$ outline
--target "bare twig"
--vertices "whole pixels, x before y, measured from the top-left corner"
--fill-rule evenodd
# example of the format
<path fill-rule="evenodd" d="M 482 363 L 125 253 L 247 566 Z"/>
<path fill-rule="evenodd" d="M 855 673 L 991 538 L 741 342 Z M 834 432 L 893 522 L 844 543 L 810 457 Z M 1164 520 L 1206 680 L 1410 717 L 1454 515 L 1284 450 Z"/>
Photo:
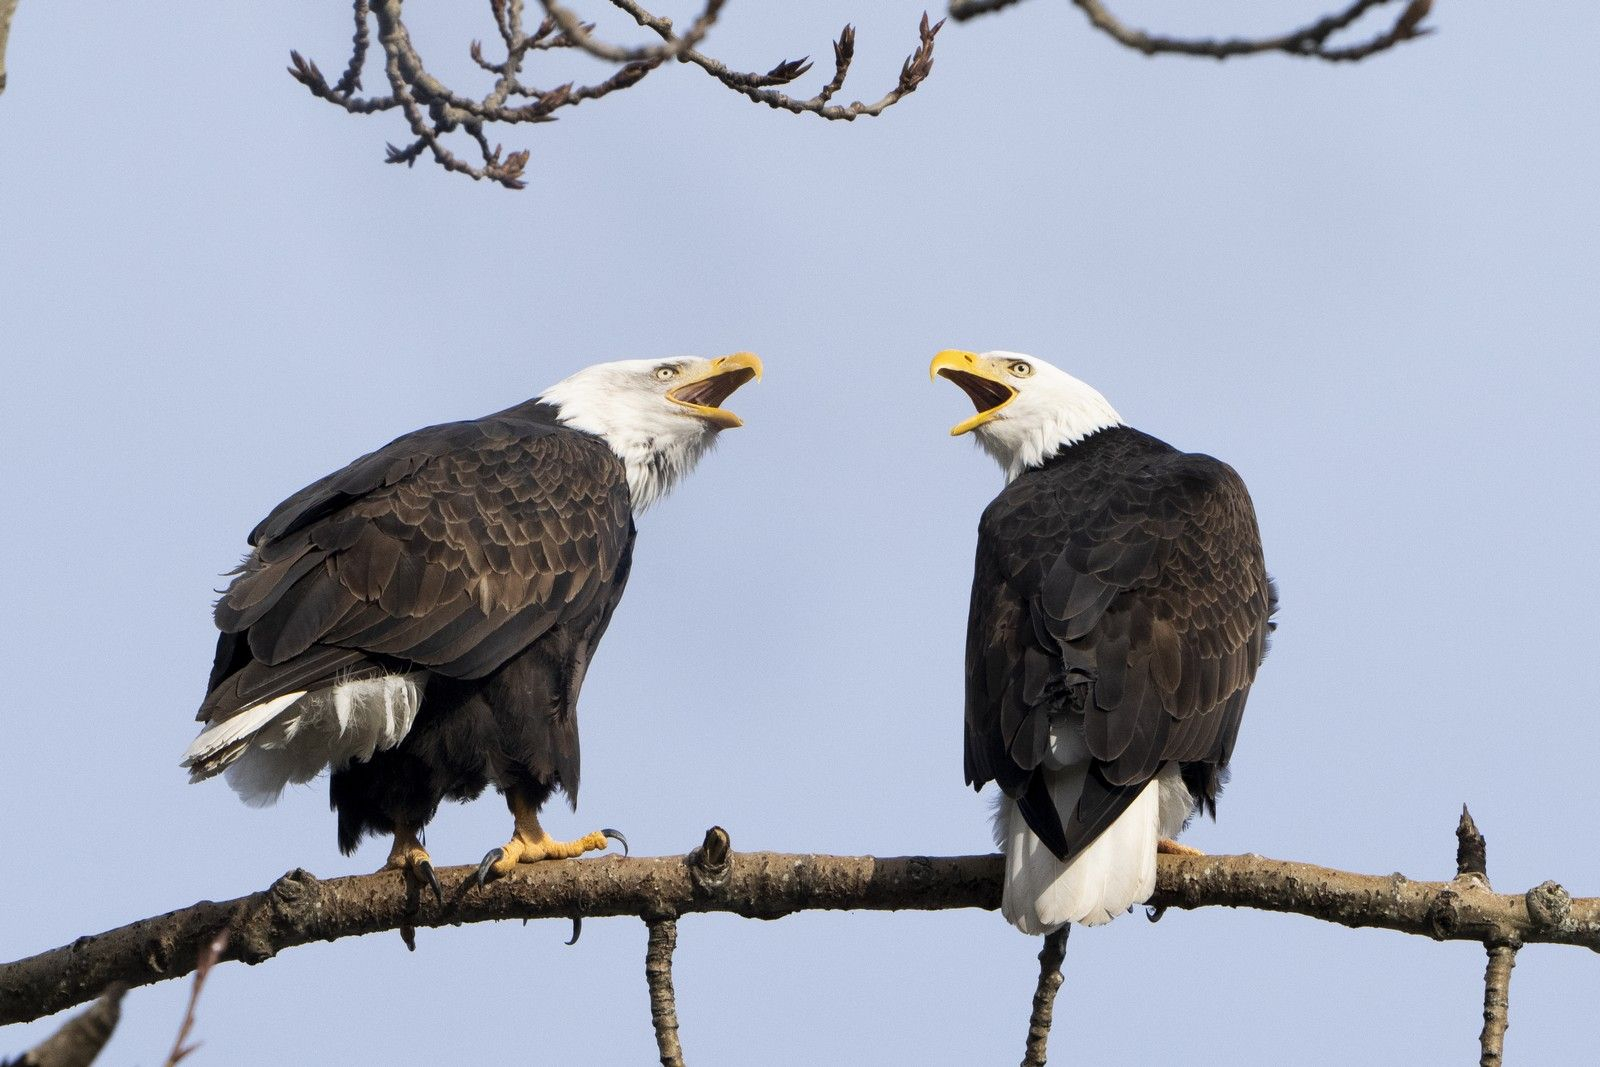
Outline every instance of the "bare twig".
<path fill-rule="evenodd" d="M 726 0 L 708 0 L 705 8 L 682 38 L 674 35 L 671 20 L 646 14 L 666 43 L 660 46 L 633 48 L 625 48 L 596 40 L 590 32 L 592 24 L 583 23 L 573 12 L 552 0 L 539 0 L 550 19 L 559 27 L 570 44 L 600 59 L 618 63 L 657 62 L 678 57 L 701 42 L 717 19 Z"/>
<path fill-rule="evenodd" d="M 645 970 L 651 1004 L 651 1015 L 661 1063 L 665 1067 L 685 1067 L 679 1038 L 672 970 L 672 962 L 677 940 L 676 920 L 669 918 L 647 919 L 649 933 Z"/>
<path fill-rule="evenodd" d="M 1481 1052 L 1480 1067 L 1501 1067 L 1505 1034 L 1509 1024 L 1509 984 L 1517 950 L 1515 946 L 1502 943 L 1487 946 L 1488 960 L 1485 977 L 1484 1025 L 1480 1035 Z"/>
<path fill-rule="evenodd" d="M 1353 45 L 1333 46 L 1330 39 L 1347 29 L 1372 10 L 1399 0 L 1352 0 L 1347 7 L 1294 30 L 1268 37 L 1211 39 L 1170 37 L 1131 28 L 1111 13 L 1101 0 L 1070 0 L 1087 17 L 1093 27 L 1124 46 L 1147 55 L 1178 54 L 1221 59 L 1272 52 L 1336 62 L 1357 61 L 1430 33 L 1420 24 L 1432 10 L 1433 0 L 1409 0 L 1389 28 Z M 950 17 L 962 21 L 1004 9 L 1018 0 L 950 0 Z"/>
<path fill-rule="evenodd" d="M 1063 981 L 1062 967 L 1070 926 L 1064 926 L 1060 930 L 1045 937 L 1039 955 L 1039 978 L 1033 1000 L 1025 1052 L 1020 1067 L 1043 1067 L 1047 1062 L 1048 1041 L 1053 1019 L 1053 1006 Z"/>
<path fill-rule="evenodd" d="M 538 864 L 476 890 L 473 866 L 438 870 L 447 901 L 410 902 L 404 875 L 393 871 L 320 881 L 305 871 L 291 871 L 266 891 L 219 904 L 207 901 L 0 966 L 0 1025 L 37 1018 L 91 999 L 114 980 L 138 986 L 188 975 L 201 947 L 224 927 L 232 937 L 221 959 L 260 963 L 293 946 L 399 929 L 407 924 L 420 928 L 509 919 L 679 915 L 700 912 L 723 912 L 770 920 L 804 910 L 938 910 L 999 907 L 1002 863 L 998 856 L 893 858 L 733 853 L 713 878 L 682 857 L 602 859 Z M 1364 875 L 1254 856 L 1161 856 L 1153 906 L 1170 908 L 1241 907 L 1300 914 L 1347 926 L 1381 928 L 1443 940 L 1574 945 L 1600 952 L 1600 899 L 1573 899 L 1552 882 L 1520 895 L 1499 895 L 1475 879 L 1420 883 L 1400 876 Z"/>
<path fill-rule="evenodd" d="M 72 1018 L 47 1040 L 13 1061 L 6 1061 L 5 1067 L 89 1067 L 108 1043 L 120 1019 L 120 1006 L 127 987 L 115 983 L 87 1010 Z"/>
<path fill-rule="evenodd" d="M 228 945 L 230 934 L 226 928 L 215 935 L 199 954 L 187 1008 L 176 1039 L 165 1063 L 165 1067 L 175 1067 L 198 1048 L 199 1044 L 186 1044 L 196 1021 L 196 1010 L 206 978 L 222 956 Z"/>
<path fill-rule="evenodd" d="M 7 78 L 5 57 L 11 24 L 18 0 L 0 0 L 0 93 L 3 93 L 6 87 Z"/>
<path fill-rule="evenodd" d="M 917 89 L 932 72 L 934 41 L 944 22 L 931 23 L 925 12 L 919 24 L 919 45 L 904 62 L 896 87 L 872 104 L 857 102 L 844 106 L 830 104 L 831 97 L 841 88 L 854 54 L 855 31 L 853 26 L 847 25 L 834 45 L 835 73 L 829 83 L 812 98 L 801 100 L 761 87 L 763 76 L 733 71 L 724 64 L 693 49 L 684 50 L 678 60 L 697 66 L 722 83 L 758 103 L 795 113 L 812 113 L 829 120 L 851 121 L 862 116 L 875 117 Z M 665 38 L 670 36 L 671 23 L 648 13 L 633 0 L 610 0 L 644 26 L 652 29 Z M 775 68 L 765 78 L 786 73 L 787 61 Z M 809 69 L 809 62 L 797 61 Z"/>
<path fill-rule="evenodd" d="M 337 82 L 330 84 L 316 63 L 292 51 L 289 73 L 315 96 L 355 115 L 400 110 L 413 138 L 403 146 L 389 145 L 385 161 L 410 166 L 426 154 L 450 171 L 520 190 L 529 155 L 526 150 L 507 153 L 488 136 L 490 125 L 554 122 L 557 112 L 638 84 L 647 74 L 674 59 L 697 67 L 729 88 L 770 107 L 846 121 L 879 114 L 914 91 L 932 70 L 933 40 L 940 26 L 922 18 L 918 47 L 906 61 L 895 87 L 879 101 L 838 106 L 829 101 L 841 88 L 853 52 L 854 30 L 847 26 L 835 48 L 835 76 L 814 96 L 803 101 L 775 91 L 811 69 L 807 59 L 781 61 L 765 74 L 736 71 L 696 49 L 717 20 L 726 0 L 711 0 L 680 36 L 670 19 L 653 14 L 632 0 L 607 0 L 661 38 L 659 46 L 625 47 L 597 39 L 592 25 L 555 0 L 538 0 L 546 15 L 532 34 L 523 30 L 524 0 L 488 0 L 494 24 L 505 51 L 505 59 L 489 58 L 481 41 L 472 41 L 468 53 L 476 66 L 496 79 L 490 90 L 479 99 L 454 91 L 431 74 L 414 45 L 402 17 L 402 0 L 352 0 L 355 25 L 349 62 Z M 545 91 L 522 80 L 522 71 L 531 54 L 561 48 L 577 49 L 621 67 L 593 85 L 562 84 Z M 390 93 L 380 96 L 358 96 L 369 46 L 368 18 L 376 22 Z M 477 147 L 479 162 L 461 159 L 445 138 L 462 133 Z"/>
<path fill-rule="evenodd" d="M 959 22 L 996 12 L 1020 2 L 1020 0 L 949 0 L 949 15 Z"/>

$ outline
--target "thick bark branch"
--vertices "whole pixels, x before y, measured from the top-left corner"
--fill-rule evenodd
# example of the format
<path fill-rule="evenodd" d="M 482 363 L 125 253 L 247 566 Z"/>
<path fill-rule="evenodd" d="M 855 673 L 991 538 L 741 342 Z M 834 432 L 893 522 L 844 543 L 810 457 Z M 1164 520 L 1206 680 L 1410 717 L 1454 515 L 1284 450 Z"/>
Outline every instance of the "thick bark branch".
<path fill-rule="evenodd" d="M 771 920 L 802 910 L 942 910 L 956 908 L 998 908 L 1002 867 L 999 856 L 874 858 L 760 853 L 729 854 L 720 865 L 704 846 L 689 857 L 587 860 L 536 865 L 479 890 L 471 886 L 472 866 L 438 870 L 447 894 L 443 905 L 411 892 L 398 871 L 320 881 L 303 870 L 291 871 L 266 891 L 227 902 L 204 902 L 0 966 L 0 1025 L 34 1019 L 92 999 L 116 980 L 136 987 L 189 974 L 204 944 L 225 928 L 231 939 L 221 958 L 256 964 L 297 945 L 393 930 L 511 919 L 631 916 L 654 918 L 713 911 Z M 1243 907 L 1300 914 L 1348 926 L 1380 928 L 1443 939 L 1499 943 L 1553 943 L 1600 949 L 1600 899 L 1574 899 L 1552 882 L 1520 895 L 1496 894 L 1475 876 L 1448 882 L 1413 882 L 1399 875 L 1371 876 L 1252 856 L 1162 856 L 1158 860 L 1158 888 L 1151 905 L 1164 908 Z"/>

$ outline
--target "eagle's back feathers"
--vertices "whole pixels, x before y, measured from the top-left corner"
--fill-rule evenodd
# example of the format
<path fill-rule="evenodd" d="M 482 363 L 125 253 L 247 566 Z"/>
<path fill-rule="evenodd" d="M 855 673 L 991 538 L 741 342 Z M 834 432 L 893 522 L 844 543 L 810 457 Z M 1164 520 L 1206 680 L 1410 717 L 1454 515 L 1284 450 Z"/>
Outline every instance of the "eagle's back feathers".
<path fill-rule="evenodd" d="M 1209 456 L 1183 453 L 1148 435 L 1120 426 L 1098 431 L 1014 479 L 985 510 L 980 525 L 969 625 L 965 761 L 967 781 L 977 787 L 994 780 L 1015 804 L 1021 823 L 1063 863 L 1082 853 L 1140 799 L 1164 767 L 1173 767 L 1199 806 L 1213 807 L 1251 685 L 1265 652 L 1275 597 L 1265 569 L 1254 512 L 1244 484 L 1232 467 Z M 1070 804 L 1061 803 L 1063 766 L 1077 767 Z"/>
<path fill-rule="evenodd" d="M 427 428 L 404 436 L 320 480 L 281 503 L 251 534 L 252 551 L 215 607 L 220 634 L 209 690 L 197 717 L 209 725 L 187 754 L 193 775 L 206 778 L 244 757 L 258 756 L 257 766 L 236 771 L 234 784 L 259 801 L 271 799 L 288 781 L 303 781 L 317 760 L 292 748 L 316 746 L 335 770 L 397 744 L 410 728 L 422 690 L 442 679 L 469 683 L 495 674 L 554 631 L 562 631 L 567 660 L 585 662 L 623 591 L 634 535 L 630 495 L 622 463 L 602 438 L 559 425 L 550 407 L 532 403 L 483 419 Z M 575 738 L 555 746 L 573 754 L 558 784 L 575 795 L 578 775 Z M 417 691 L 406 698 L 384 679 L 414 678 Z M 296 692 L 309 696 L 285 706 L 281 699 Z M 248 732 L 230 722 L 253 715 Z M 571 674 L 570 662 L 553 666 L 556 675 Z M 563 727 L 576 734 L 576 721 L 567 713 Z"/>

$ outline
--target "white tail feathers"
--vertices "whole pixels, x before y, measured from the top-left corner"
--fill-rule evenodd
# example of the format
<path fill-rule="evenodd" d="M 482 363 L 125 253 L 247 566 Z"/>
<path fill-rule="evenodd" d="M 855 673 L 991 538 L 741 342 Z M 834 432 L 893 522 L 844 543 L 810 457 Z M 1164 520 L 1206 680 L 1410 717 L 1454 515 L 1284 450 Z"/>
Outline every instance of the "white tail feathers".
<path fill-rule="evenodd" d="M 247 709 L 204 730 L 185 751 L 180 765 L 191 770 L 191 781 L 198 781 L 212 776 L 237 759 L 252 736 L 307 694 L 302 691 L 284 695 Z"/>
<path fill-rule="evenodd" d="M 229 783 L 249 805 L 264 806 L 273 803 L 288 784 L 307 782 L 329 767 L 338 769 L 399 744 L 410 730 L 421 701 L 424 676 L 415 674 L 385 676 L 341 683 L 326 689 L 288 694 L 247 709 L 203 731 L 185 753 L 181 764 L 191 771 L 191 781 L 201 781 L 226 770 Z"/>
<path fill-rule="evenodd" d="M 1189 815 L 1192 801 L 1174 765 L 1168 767 L 1142 790 L 1130 806 L 1088 846 L 1064 864 L 1029 830 L 1015 802 L 1002 794 L 996 812 L 996 836 L 1006 858 L 1002 910 L 1007 920 L 1027 935 L 1046 935 L 1071 922 L 1090 926 L 1104 924 L 1154 894 L 1158 838 L 1178 832 Z M 1065 824 L 1082 791 L 1089 764 L 1082 763 L 1046 773 L 1049 792 Z"/>

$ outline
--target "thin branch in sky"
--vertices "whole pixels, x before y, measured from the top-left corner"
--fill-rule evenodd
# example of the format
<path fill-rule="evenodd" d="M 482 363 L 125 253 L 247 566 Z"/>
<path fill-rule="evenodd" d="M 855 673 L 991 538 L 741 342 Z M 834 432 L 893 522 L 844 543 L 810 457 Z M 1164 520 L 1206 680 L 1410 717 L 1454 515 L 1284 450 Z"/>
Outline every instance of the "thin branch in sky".
<path fill-rule="evenodd" d="M 206 979 L 227 948 L 230 936 L 229 931 L 225 928 L 213 937 L 200 953 L 198 957 L 189 999 L 179 1031 L 165 1063 L 165 1067 L 175 1067 L 200 1047 L 198 1043 L 187 1044 L 196 1022 L 196 1011 Z"/>
<path fill-rule="evenodd" d="M 651 1004 L 651 1015 L 661 1064 L 665 1067 L 685 1067 L 679 1037 L 672 968 L 677 939 L 676 920 L 669 918 L 647 919 L 649 933 L 645 969 Z"/>
<path fill-rule="evenodd" d="M 1022 1067 L 1043 1067 L 1047 1062 L 1048 1041 L 1053 1020 L 1053 1007 L 1063 980 L 1062 968 L 1067 941 L 1071 928 L 1070 924 L 1046 936 L 1038 956 L 1039 966 L 1039 978 L 1032 1002 L 1032 1008 Z"/>
<path fill-rule="evenodd" d="M 11 24 L 18 0 L 0 0 L 0 93 L 4 92 L 6 85 L 7 78 L 5 57 Z"/>
<path fill-rule="evenodd" d="M 1334 45 L 1331 40 L 1375 9 L 1400 0 L 1352 0 L 1348 6 L 1305 25 L 1280 34 L 1254 38 L 1187 38 L 1154 34 L 1126 25 L 1100 0 L 1070 0 L 1086 16 L 1093 27 L 1123 46 L 1147 55 L 1178 54 L 1219 59 L 1266 53 L 1278 53 L 1333 62 L 1358 61 L 1429 34 L 1431 30 L 1420 25 L 1432 10 L 1433 0 L 1409 0 L 1391 25 L 1369 37 L 1347 45 Z M 1000 11 L 1020 0 L 949 0 L 950 17 L 963 21 Z"/>
<path fill-rule="evenodd" d="M 934 40 L 941 26 L 922 15 L 916 48 L 905 61 L 893 89 L 873 103 L 832 104 L 843 85 L 854 52 L 855 30 L 847 25 L 834 46 L 834 76 L 812 98 L 797 99 L 774 88 L 791 83 L 810 69 L 809 59 L 783 60 L 764 73 L 738 71 L 698 50 L 727 1 L 711 0 L 681 35 L 670 19 L 651 13 L 633 0 L 607 0 L 662 40 L 659 45 L 623 46 L 596 38 L 593 25 L 556 0 L 538 0 L 545 17 L 530 34 L 524 28 L 525 0 L 489 0 L 490 12 L 506 56 L 491 59 L 480 41 L 472 41 L 468 53 L 477 67 L 495 79 L 483 97 L 467 96 L 450 88 L 429 72 L 403 21 L 401 0 L 352 0 L 355 25 L 349 61 L 342 76 L 331 84 L 316 63 L 292 51 L 289 73 L 315 96 L 356 115 L 400 110 L 412 135 L 407 144 L 388 146 L 386 162 L 410 166 L 427 155 L 447 170 L 515 189 L 524 189 L 528 150 L 508 152 L 490 136 L 495 126 L 554 122 L 557 112 L 634 86 L 669 60 L 694 66 L 724 86 L 768 107 L 843 121 L 880 114 L 916 90 L 932 71 Z M 534 52 L 573 48 L 619 67 L 611 75 L 590 85 L 562 84 L 543 89 L 525 81 L 524 67 Z M 375 22 L 389 94 L 360 96 L 363 69 L 370 45 L 369 19 Z M 462 158 L 446 139 L 453 134 L 464 135 L 477 149 L 475 163 Z"/>
<path fill-rule="evenodd" d="M 1517 948 L 1510 944 L 1487 945 L 1488 960 L 1485 977 L 1484 1024 L 1480 1036 L 1481 1054 L 1480 1067 L 1499 1067 L 1503 1062 L 1504 1038 L 1508 1025 L 1510 976 L 1514 966 Z"/>

